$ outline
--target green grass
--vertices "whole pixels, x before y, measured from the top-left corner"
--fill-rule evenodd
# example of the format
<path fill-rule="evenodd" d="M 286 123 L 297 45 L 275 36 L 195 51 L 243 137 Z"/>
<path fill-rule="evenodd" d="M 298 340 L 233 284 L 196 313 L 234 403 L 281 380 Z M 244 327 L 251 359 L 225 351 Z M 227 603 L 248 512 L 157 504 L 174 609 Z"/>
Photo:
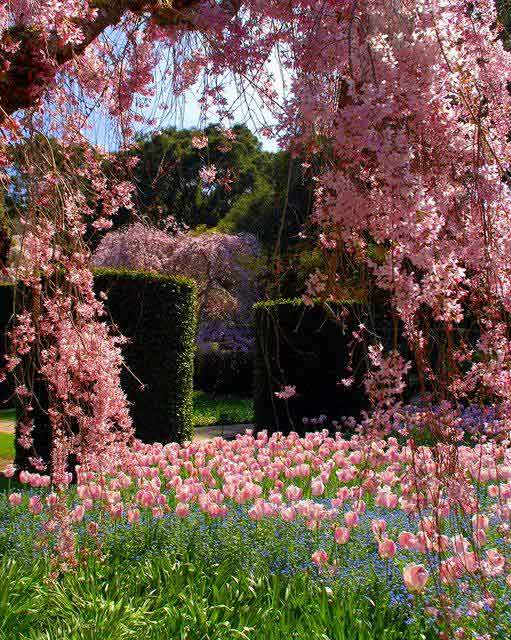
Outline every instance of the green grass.
<path fill-rule="evenodd" d="M 424 640 L 436 637 L 422 623 L 410 622 L 408 607 L 391 606 L 387 591 L 376 584 L 363 592 L 350 588 L 326 589 L 305 573 L 288 578 L 277 575 L 254 576 L 233 574 L 226 563 L 207 567 L 162 555 L 153 559 L 126 564 L 111 558 L 105 563 L 89 560 L 84 566 L 56 580 L 48 580 L 48 564 L 39 559 L 29 567 L 12 560 L 0 561 L 0 639 L 43 640 L 221 640 Z"/>
<path fill-rule="evenodd" d="M 5 462 L 12 460 L 14 456 L 14 435 L 9 433 L 4 433 L 0 432 L 0 470 L 7 463 Z M 0 426 L 8 422 L 13 422 L 15 419 L 15 409 L 2 409 L 0 412 Z"/>
<path fill-rule="evenodd" d="M 218 424 L 237 424 L 253 422 L 253 400 L 250 398 L 244 398 L 234 395 L 224 396 L 208 393 L 201 391 L 194 391 L 193 402 L 193 423 L 195 427 L 206 426 Z"/>
<path fill-rule="evenodd" d="M 193 401 L 193 427 L 200 427 L 214 425 L 240 424 L 253 422 L 253 402 L 251 398 L 244 398 L 233 395 L 223 396 L 194 390 Z M 0 459 L 13 459 L 13 434 L 0 433 Z M 15 409 L 10 409 L 0 410 L 0 422 L 13 422 L 15 418 Z"/>
<path fill-rule="evenodd" d="M 13 408 L 9 408 L 7 409 L 0 409 L 0 423 L 5 421 L 7 422 L 11 422 L 15 421 L 15 409 Z"/>
<path fill-rule="evenodd" d="M 6 433 L 0 433 L 0 459 L 12 459 L 14 455 L 14 435 Z"/>

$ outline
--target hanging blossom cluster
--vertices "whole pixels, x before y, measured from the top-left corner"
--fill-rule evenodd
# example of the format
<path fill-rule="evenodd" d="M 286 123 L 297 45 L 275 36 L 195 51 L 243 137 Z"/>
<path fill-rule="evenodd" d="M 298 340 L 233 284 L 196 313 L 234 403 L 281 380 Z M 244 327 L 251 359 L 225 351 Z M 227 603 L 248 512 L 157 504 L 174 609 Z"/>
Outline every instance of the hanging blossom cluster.
<path fill-rule="evenodd" d="M 21 252 L 8 269 L 9 276 L 18 284 L 16 306 L 21 309 L 10 332 L 11 347 L 6 359 L 5 370 L 16 382 L 16 393 L 22 406 L 22 414 L 19 419 L 19 444 L 27 453 L 28 458 L 39 471 L 48 467 L 54 486 L 60 491 L 72 481 L 68 462 L 71 455 L 86 465 L 88 460 L 102 461 L 111 446 L 131 439 L 132 429 L 125 396 L 120 387 L 119 380 L 122 363 L 121 349 L 122 337 L 113 335 L 108 327 L 102 302 L 95 297 L 88 249 L 83 241 L 88 216 L 93 220 L 107 220 L 121 207 L 131 207 L 131 184 L 124 183 L 109 185 L 101 169 L 101 160 L 88 150 L 66 149 L 68 162 L 74 153 L 87 160 L 82 166 L 72 161 L 72 180 L 59 171 L 44 173 L 45 154 L 37 155 L 42 169 L 26 178 L 31 201 L 22 219 Z M 43 460 L 32 439 L 34 407 L 40 407 L 47 414 L 52 442 L 50 457 Z M 81 191 L 75 183 L 80 181 Z"/>
<path fill-rule="evenodd" d="M 300 135 L 288 140 L 311 154 L 318 153 L 320 144 L 329 144 L 328 170 L 318 177 L 315 220 L 328 238 L 366 262 L 380 287 L 388 290 L 422 377 L 423 391 L 437 391 L 460 402 L 466 400 L 478 385 L 484 386 L 486 397 L 509 403 L 511 388 L 509 384 L 510 344 L 504 336 L 505 313 L 509 312 L 511 200 L 507 174 L 511 149 L 509 144 L 511 56 L 502 48 L 494 3 L 426 1 L 400 3 L 399 9 L 389 2 L 325 4 L 320 20 L 311 21 L 297 48 L 305 61 L 295 85 L 294 113 Z M 432 367 L 428 355 L 433 345 L 424 320 L 444 328 L 449 374 Z M 474 322 L 480 337 L 468 346 L 458 329 L 467 327 Z M 335 282 L 330 281 L 328 293 L 335 294 Z M 374 257 L 374 247 L 380 247 L 380 260 Z M 318 295 L 326 297 L 324 280 Z"/>

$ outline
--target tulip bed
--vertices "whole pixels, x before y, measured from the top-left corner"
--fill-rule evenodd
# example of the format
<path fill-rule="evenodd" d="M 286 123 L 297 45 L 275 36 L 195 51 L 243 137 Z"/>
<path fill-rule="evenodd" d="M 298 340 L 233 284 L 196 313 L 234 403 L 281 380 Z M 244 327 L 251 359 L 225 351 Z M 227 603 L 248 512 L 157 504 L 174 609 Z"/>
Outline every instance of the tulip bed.
<path fill-rule="evenodd" d="M 22 488 L 8 489 L 0 499 L 0 552 L 3 556 L 0 631 L 10 638 L 126 638 L 134 636 L 153 638 L 439 638 L 510 638 L 511 626 L 508 554 L 511 483 L 511 450 L 502 444 L 414 446 L 391 437 L 384 439 L 332 436 L 325 430 L 305 437 L 246 433 L 231 442 L 220 439 L 176 445 L 136 445 L 100 471 L 78 469 L 78 483 L 61 498 L 52 492 L 45 475 L 21 473 Z M 65 498 L 72 535 L 65 538 L 54 512 Z M 109 612 L 118 625 L 116 633 L 109 629 Z M 449 471 L 453 455 L 459 463 L 455 472 Z M 69 635 L 69 629 L 80 627 L 79 635 Z"/>

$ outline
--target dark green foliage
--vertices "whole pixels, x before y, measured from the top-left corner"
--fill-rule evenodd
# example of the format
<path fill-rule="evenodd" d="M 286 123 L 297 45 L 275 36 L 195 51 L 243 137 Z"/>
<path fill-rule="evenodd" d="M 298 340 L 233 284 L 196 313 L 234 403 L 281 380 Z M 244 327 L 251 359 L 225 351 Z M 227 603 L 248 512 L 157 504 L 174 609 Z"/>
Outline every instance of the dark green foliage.
<path fill-rule="evenodd" d="M 156 224 L 168 215 L 193 228 L 202 225 L 214 227 L 239 198 L 254 191 L 256 182 L 264 181 L 274 154 L 262 151 L 260 142 L 245 125 L 234 125 L 231 130 L 237 135 L 234 142 L 229 142 L 219 127 L 210 124 L 203 132 L 193 129 L 178 130 L 171 128 L 144 136 L 133 147 L 119 155 L 121 162 L 123 155 L 133 156 L 140 159 L 131 177 L 137 185 L 136 196 L 136 210 Z M 218 179 L 230 177 L 232 181 L 227 188 L 219 184 L 208 186 L 203 184 L 200 175 L 200 169 L 209 163 L 216 166 Z M 192 143 L 192 138 L 206 134 L 210 143 L 203 149 L 195 149 Z M 131 219 L 127 211 L 117 217 L 117 224 L 123 224 Z"/>
<path fill-rule="evenodd" d="M 511 47 L 511 0 L 495 0 L 499 20 L 503 28 L 500 34 L 504 47 L 509 51 Z"/>
<path fill-rule="evenodd" d="M 196 318 L 196 297 L 194 284 L 189 280 L 150 273 L 101 269 L 95 272 L 95 287 L 97 292 L 104 291 L 108 294 L 107 309 L 122 334 L 132 340 L 122 349 L 127 367 L 122 374 L 122 385 L 133 405 L 131 411 L 138 437 L 147 442 L 162 441 L 184 441 L 192 436 L 193 361 L 195 346 Z"/>
<path fill-rule="evenodd" d="M 298 235 L 307 221 L 312 209 L 313 195 L 313 183 L 310 174 L 304 174 L 300 159 L 292 159 L 289 153 L 279 152 L 270 155 L 265 172 L 258 177 L 252 190 L 245 193 L 235 201 L 225 216 L 218 225 L 218 229 L 230 233 L 248 232 L 255 235 L 272 257 L 277 249 L 278 255 L 284 255 L 299 243 Z"/>
<path fill-rule="evenodd" d="M 323 305 L 305 306 L 300 299 L 267 301 L 255 305 L 256 340 L 255 380 L 254 389 L 255 420 L 258 427 L 286 431 L 290 430 L 303 431 L 302 417 L 315 418 L 324 413 L 329 421 L 345 416 L 355 416 L 367 407 L 367 401 L 360 387 L 361 378 L 366 366 L 364 350 L 360 345 L 356 346 L 353 356 L 353 372 L 349 372 L 352 334 L 362 320 L 364 312 L 362 305 L 356 304 L 336 305 L 337 314 L 344 305 L 349 313 L 341 325 L 327 315 Z M 297 395 L 286 401 L 276 397 L 275 392 L 281 390 L 284 385 L 295 385 Z M 355 376 L 355 382 L 348 388 L 339 384 L 341 379 Z"/>
<path fill-rule="evenodd" d="M 194 388 L 203 391 L 219 394 L 232 394 L 242 396 L 252 396 L 253 384 L 254 353 L 250 351 L 240 351 L 217 349 L 213 349 L 204 352 L 198 349 L 195 357 L 194 378 Z"/>

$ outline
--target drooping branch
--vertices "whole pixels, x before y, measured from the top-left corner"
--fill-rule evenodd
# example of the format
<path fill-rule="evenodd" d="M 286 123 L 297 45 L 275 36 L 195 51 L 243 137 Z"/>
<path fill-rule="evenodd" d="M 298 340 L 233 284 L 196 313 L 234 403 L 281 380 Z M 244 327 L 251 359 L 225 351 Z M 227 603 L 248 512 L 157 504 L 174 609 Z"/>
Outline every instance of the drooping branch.
<path fill-rule="evenodd" d="M 31 26 L 14 26 L 4 32 L 1 38 L 0 59 L 0 122 L 8 116 L 20 109 L 26 109 L 36 105 L 60 68 L 75 57 L 79 55 L 109 27 L 116 26 L 127 12 L 138 14 L 146 13 L 160 24 L 183 24 L 187 22 L 188 11 L 198 4 L 200 0 L 178 0 L 171 3 L 159 0 L 121 0 L 107 1 L 98 0 L 92 5 L 96 10 L 95 16 L 88 20 L 84 19 L 76 20 L 76 24 L 83 36 L 78 44 L 63 44 L 56 33 L 46 34 L 41 30 Z"/>

